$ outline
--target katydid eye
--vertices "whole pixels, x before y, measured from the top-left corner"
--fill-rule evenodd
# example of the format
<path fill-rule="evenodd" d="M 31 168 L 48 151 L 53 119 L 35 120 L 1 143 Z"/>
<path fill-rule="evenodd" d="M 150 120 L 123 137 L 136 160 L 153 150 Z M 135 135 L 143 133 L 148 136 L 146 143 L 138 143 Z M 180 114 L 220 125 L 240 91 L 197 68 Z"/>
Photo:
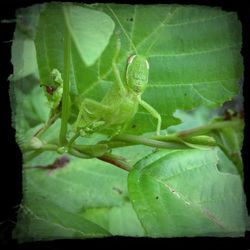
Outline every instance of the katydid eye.
<path fill-rule="evenodd" d="M 133 55 L 129 57 L 128 60 L 128 64 L 131 64 L 134 59 L 136 56 L 137 55 Z"/>

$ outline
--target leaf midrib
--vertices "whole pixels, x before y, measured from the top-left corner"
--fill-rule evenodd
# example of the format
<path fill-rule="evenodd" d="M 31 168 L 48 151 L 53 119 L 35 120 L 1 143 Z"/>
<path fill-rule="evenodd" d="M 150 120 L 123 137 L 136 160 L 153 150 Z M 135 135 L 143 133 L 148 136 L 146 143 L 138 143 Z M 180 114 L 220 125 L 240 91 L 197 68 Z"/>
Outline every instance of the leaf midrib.
<path fill-rule="evenodd" d="M 143 173 L 145 174 L 141 174 L 140 179 L 143 175 L 153 179 L 154 180 L 165 187 L 169 190 L 171 194 L 177 196 L 178 194 L 178 199 L 181 199 L 185 205 L 186 204 L 188 203 L 188 206 L 191 206 L 195 208 L 198 208 L 198 211 L 203 215 L 212 223 L 216 225 L 224 230 L 227 230 L 225 225 L 207 208 L 206 207 L 202 207 L 199 203 L 195 203 L 193 202 L 189 199 L 183 198 L 187 195 L 184 195 L 180 192 L 171 186 L 170 184 L 166 183 L 159 179 L 151 175 L 147 174 Z M 209 214 L 207 212 L 205 212 L 205 209 L 208 210 Z M 208 214 L 212 215 L 213 216 L 208 216 L 210 215 Z M 164 202 L 164 206 L 165 208 L 165 204 Z M 193 170 L 194 168 L 190 169 Z M 174 193 L 173 191 L 174 189 Z M 140 183 L 140 180 L 139 181 Z M 214 218 L 211 218 L 212 217 Z"/>

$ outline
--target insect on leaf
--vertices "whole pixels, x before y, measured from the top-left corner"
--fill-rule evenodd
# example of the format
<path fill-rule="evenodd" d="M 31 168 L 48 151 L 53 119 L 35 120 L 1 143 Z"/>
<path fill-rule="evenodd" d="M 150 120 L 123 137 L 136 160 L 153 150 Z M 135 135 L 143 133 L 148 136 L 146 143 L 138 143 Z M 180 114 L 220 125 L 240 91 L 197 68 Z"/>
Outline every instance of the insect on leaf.
<path fill-rule="evenodd" d="M 217 107 L 233 97 L 239 90 L 238 83 L 242 76 L 243 69 L 240 51 L 241 47 L 241 25 L 235 13 L 222 11 L 218 8 L 195 6 L 165 5 L 155 5 L 151 6 L 141 5 L 118 5 L 112 4 L 104 5 L 100 4 L 92 7 L 104 11 L 115 21 L 115 30 L 108 45 L 96 64 L 90 67 L 79 67 L 79 60 L 73 58 L 73 63 L 77 82 L 84 82 L 84 85 L 78 85 L 79 92 L 85 97 L 100 100 L 110 88 L 115 80 L 112 70 L 112 61 L 116 53 L 117 38 L 121 43 L 118 59 L 118 64 L 123 82 L 126 83 L 125 74 L 127 60 L 131 55 L 138 54 L 146 57 L 149 63 L 149 84 L 141 98 L 148 103 L 160 113 L 163 121 L 162 129 L 177 123 L 177 119 L 173 115 L 176 109 L 185 110 L 191 110 L 198 106 L 203 105 L 210 107 Z M 154 131 L 156 120 L 141 107 L 127 128 L 127 132 L 138 134 L 143 132 Z"/>

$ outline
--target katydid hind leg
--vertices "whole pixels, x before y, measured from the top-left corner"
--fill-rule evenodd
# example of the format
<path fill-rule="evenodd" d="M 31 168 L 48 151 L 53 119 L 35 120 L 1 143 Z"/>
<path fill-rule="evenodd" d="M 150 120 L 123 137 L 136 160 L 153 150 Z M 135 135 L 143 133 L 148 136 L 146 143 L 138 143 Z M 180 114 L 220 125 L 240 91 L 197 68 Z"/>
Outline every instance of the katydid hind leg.
<path fill-rule="evenodd" d="M 104 125 L 105 123 L 104 119 L 105 115 L 111 112 L 110 107 L 91 99 L 85 99 L 82 103 L 80 107 L 80 110 L 76 121 L 74 126 L 75 130 L 83 129 L 87 131 L 86 132 L 94 130 Z"/>

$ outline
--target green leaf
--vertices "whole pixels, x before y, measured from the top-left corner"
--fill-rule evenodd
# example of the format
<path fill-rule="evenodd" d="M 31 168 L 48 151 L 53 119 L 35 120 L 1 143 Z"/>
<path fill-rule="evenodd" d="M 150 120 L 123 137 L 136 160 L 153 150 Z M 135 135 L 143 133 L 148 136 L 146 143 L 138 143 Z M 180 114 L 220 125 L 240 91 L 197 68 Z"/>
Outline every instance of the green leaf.
<path fill-rule="evenodd" d="M 241 119 L 236 118 L 235 120 L 238 120 L 239 122 L 237 127 L 225 127 L 218 130 L 212 132 L 211 135 L 214 137 L 224 150 L 227 155 L 233 162 L 236 166 L 242 177 L 243 175 L 243 164 L 241 154 L 241 150 L 242 150 L 244 135 L 243 137 L 244 131 L 244 121 Z"/>
<path fill-rule="evenodd" d="M 41 12 L 36 34 L 35 42 L 40 75 L 42 82 L 48 84 L 50 80 L 49 77 L 51 71 L 55 68 L 59 70 L 63 76 L 64 68 L 64 44 L 63 44 L 65 32 L 69 32 L 75 48 L 81 59 L 80 67 L 84 63 L 88 66 L 93 64 L 104 50 L 108 43 L 114 27 L 113 21 L 104 13 L 79 6 L 66 4 L 57 4 L 54 3 L 50 4 L 46 4 L 44 10 Z M 65 21 L 66 19 L 67 29 L 65 29 Z M 72 81 L 74 84 L 74 76 L 72 76 Z M 65 11 L 63 13 L 63 7 Z"/>
<path fill-rule="evenodd" d="M 238 91 L 238 82 L 242 75 L 243 67 L 240 53 L 241 45 L 241 25 L 235 13 L 222 11 L 218 8 L 213 8 L 201 6 L 161 5 L 148 6 L 136 5 L 95 4 L 82 7 L 74 5 L 47 4 L 45 9 L 41 14 L 36 36 L 36 47 L 38 58 L 39 70 L 42 82 L 49 82 L 48 76 L 54 67 L 63 73 L 63 59 L 64 19 L 61 11 L 62 5 L 66 8 L 65 14 L 68 29 L 73 40 L 72 53 L 71 84 L 71 91 L 75 94 L 80 93 L 82 98 L 92 98 L 100 102 L 116 81 L 112 69 L 112 61 L 118 52 L 117 66 L 119 67 L 122 81 L 126 82 L 125 73 L 128 57 L 133 54 L 140 54 L 146 56 L 150 64 L 149 84 L 142 98 L 150 104 L 161 114 L 163 120 L 162 129 L 166 128 L 170 125 L 176 124 L 177 120 L 173 115 L 176 109 L 189 110 L 201 105 L 216 107 L 231 99 Z M 127 128 L 127 132 L 138 134 L 155 130 L 156 120 L 141 107 Z M 120 40 L 121 46 L 119 52 L 117 46 Z"/>
<path fill-rule="evenodd" d="M 63 66 L 64 58 L 64 48 L 63 44 L 64 38 L 64 21 L 62 11 L 62 6 L 55 4 L 47 5 L 45 4 L 43 9 L 41 10 L 38 25 L 36 29 L 35 42 L 37 61 L 39 69 L 40 79 L 42 84 L 50 85 L 51 78 L 50 76 L 51 72 L 54 68 L 58 70 L 63 74 L 64 64 Z"/>
<path fill-rule="evenodd" d="M 61 207 L 56 206 L 53 202 L 48 202 L 43 198 L 36 198 L 35 202 L 32 203 L 32 209 L 26 206 L 21 206 L 22 209 L 19 212 L 19 223 L 13 232 L 13 236 L 18 239 L 20 243 L 30 241 L 44 240 L 67 239 L 99 237 L 107 236 L 110 234 L 102 228 L 95 224 L 87 220 L 76 214 L 70 212 Z"/>
<path fill-rule="evenodd" d="M 107 208 L 92 208 L 84 211 L 83 216 L 89 220 L 99 225 L 100 225 L 108 231 L 113 235 L 132 236 L 144 236 L 145 232 L 140 223 L 135 212 L 132 207 L 131 203 L 127 202 L 123 206 Z M 122 192 L 118 189 L 114 189 L 119 193 Z"/>
<path fill-rule="evenodd" d="M 224 126 L 213 130 L 208 132 L 207 136 L 212 136 L 230 159 L 231 159 L 238 169 L 240 174 L 243 176 L 243 164 L 241 155 L 241 151 L 243 143 L 244 122 L 238 113 L 234 113 L 234 117 L 230 118 L 232 122 L 236 122 L 234 126 Z M 219 116 L 218 111 L 220 110 L 212 110 L 203 106 L 201 106 L 194 110 L 188 112 L 179 110 L 176 111 L 175 116 L 181 119 L 182 123 L 168 128 L 166 133 L 173 133 L 188 130 L 197 127 L 210 124 L 212 126 L 218 122 L 226 120 L 224 116 L 223 117 Z M 231 103 L 231 105 L 238 105 L 242 102 L 238 100 Z"/>
<path fill-rule="evenodd" d="M 49 115 L 49 111 L 46 98 L 44 95 L 42 90 L 38 83 L 38 79 L 31 75 L 30 76 L 23 78 L 18 81 L 11 81 L 10 86 L 10 92 L 12 111 L 12 125 L 16 131 L 16 139 L 19 144 L 27 143 L 38 130 L 42 125 L 42 123 L 45 123 Z"/>
<path fill-rule="evenodd" d="M 129 195 L 135 210 L 140 220 L 148 235 L 154 237 L 208 236 L 231 236 L 229 237 L 243 236 L 246 229 L 247 210 L 246 210 L 241 178 L 237 173 L 235 166 L 232 163 L 217 147 L 213 149 L 205 150 L 189 149 L 191 150 L 165 150 L 154 153 L 139 162 L 130 173 L 128 179 L 128 183 Z"/>
<path fill-rule="evenodd" d="M 20 34 L 20 31 L 16 30 L 15 35 L 17 38 L 13 40 L 12 49 L 12 58 L 11 60 L 14 67 L 14 74 L 12 75 L 11 80 L 17 80 L 27 76 L 34 73 L 38 71 L 38 68 L 36 58 L 34 42 L 33 40 L 25 38 Z"/>
<path fill-rule="evenodd" d="M 114 27 L 114 23 L 110 17 L 104 13 L 79 6 L 75 6 L 71 5 L 67 6 L 65 4 L 65 13 L 67 21 L 68 30 L 72 38 L 80 56 L 87 66 L 90 66 L 95 63 L 95 62 L 102 53 L 105 48 L 109 42 L 110 37 L 112 34 Z"/>
<path fill-rule="evenodd" d="M 76 232 L 78 237 L 98 237 L 108 235 L 115 232 L 121 232 L 127 235 L 133 230 L 133 227 L 114 226 L 105 229 L 99 220 L 89 220 L 88 216 L 84 217 L 82 213 L 89 210 L 101 208 L 111 209 L 114 214 L 124 211 L 127 215 L 123 215 L 125 221 L 130 219 L 134 221 L 138 228 L 140 223 L 131 208 L 128 204 L 127 189 L 126 185 L 127 173 L 110 165 L 97 160 L 84 160 L 73 157 L 70 157 L 70 163 L 63 168 L 52 171 L 38 169 L 37 166 L 45 166 L 52 163 L 59 156 L 55 153 L 44 153 L 26 164 L 26 167 L 33 167 L 25 169 L 24 176 L 24 199 L 22 203 L 24 208 L 19 211 L 19 219 L 16 231 L 16 236 L 19 241 L 30 241 L 34 236 L 34 240 L 50 238 L 56 239 L 61 238 L 76 238 Z M 66 230 L 58 231 L 57 235 L 51 232 L 54 226 L 63 228 Z M 41 233 L 40 228 L 45 224 L 50 226 Z M 107 222 L 112 221 L 112 216 Z M 32 231 L 28 230 L 32 227 Z M 143 230 L 139 228 L 137 231 Z M 103 215 L 104 220 L 106 215 Z M 121 228 L 116 230 L 114 228 Z"/>
<path fill-rule="evenodd" d="M 111 87 L 115 80 L 112 70 L 111 63 L 116 53 L 117 41 L 121 41 L 121 48 L 119 52 L 118 64 L 123 82 L 126 83 L 125 72 L 128 56 L 135 54 L 140 54 L 146 56 L 150 64 L 149 77 L 149 84 L 142 98 L 150 104 L 161 114 L 163 121 L 162 127 L 163 129 L 178 122 L 173 116 L 176 109 L 189 110 L 201 105 L 216 107 L 231 99 L 238 91 L 238 83 L 242 76 L 242 58 L 240 54 L 241 44 L 241 25 L 235 13 L 222 11 L 218 8 L 199 6 L 163 5 L 129 5 L 101 4 L 91 6 L 107 13 L 115 23 L 115 30 L 109 44 L 95 65 L 89 67 L 83 66 L 80 71 L 78 57 L 73 57 L 73 66 L 77 82 L 84 82 L 84 84 L 78 87 L 78 91 L 85 97 L 92 98 L 99 101 Z M 127 132 L 139 134 L 143 132 L 154 131 L 156 126 L 156 120 L 147 113 L 144 109 L 140 108 L 136 116 L 127 128 Z"/>

